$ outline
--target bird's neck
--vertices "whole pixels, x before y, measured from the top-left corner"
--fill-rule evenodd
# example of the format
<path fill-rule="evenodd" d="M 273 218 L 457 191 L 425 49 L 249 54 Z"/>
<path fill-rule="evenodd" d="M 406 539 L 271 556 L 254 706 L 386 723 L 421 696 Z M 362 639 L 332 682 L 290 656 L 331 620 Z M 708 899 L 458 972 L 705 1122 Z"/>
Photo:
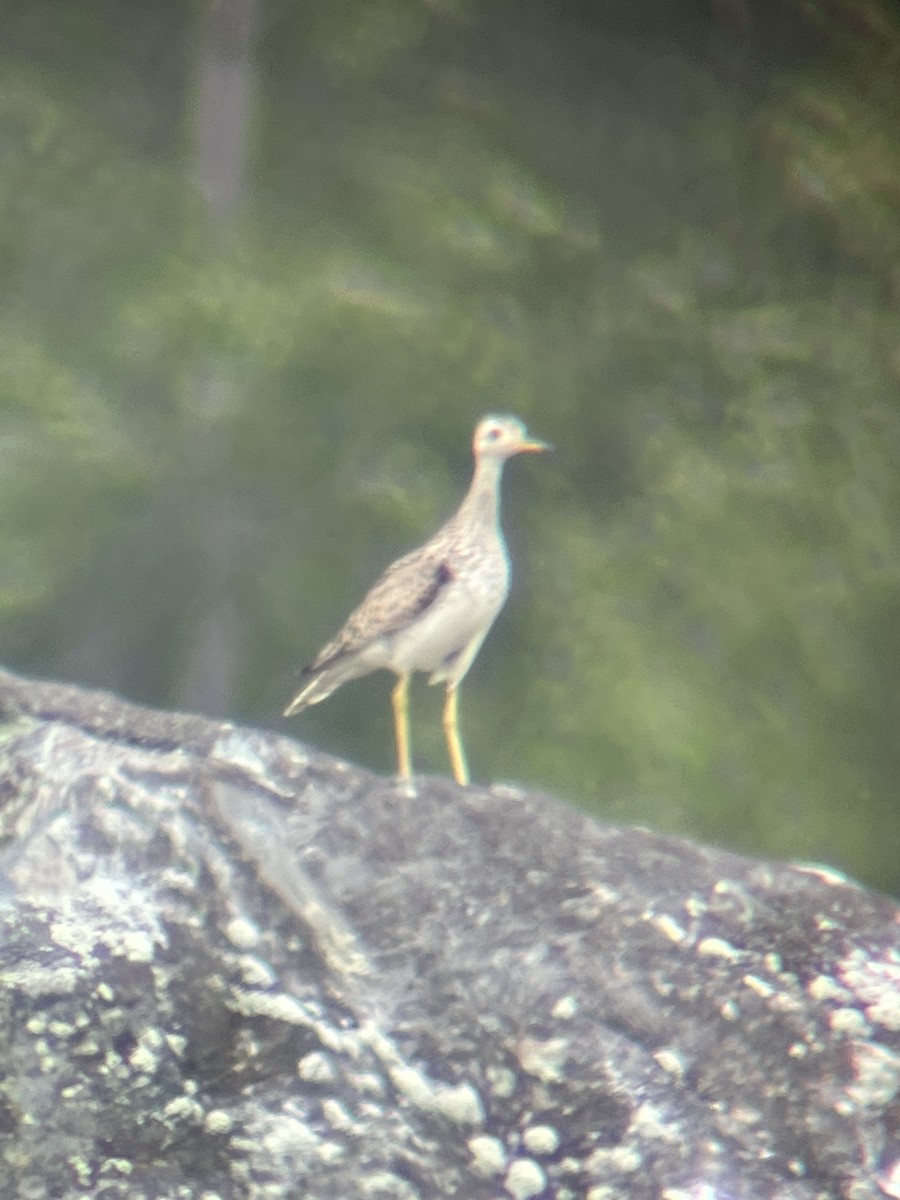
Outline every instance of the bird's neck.
<path fill-rule="evenodd" d="M 457 513 L 456 519 L 459 524 L 473 527 L 488 528 L 499 528 L 501 483 L 504 461 L 494 457 L 477 458 L 471 485 Z"/>

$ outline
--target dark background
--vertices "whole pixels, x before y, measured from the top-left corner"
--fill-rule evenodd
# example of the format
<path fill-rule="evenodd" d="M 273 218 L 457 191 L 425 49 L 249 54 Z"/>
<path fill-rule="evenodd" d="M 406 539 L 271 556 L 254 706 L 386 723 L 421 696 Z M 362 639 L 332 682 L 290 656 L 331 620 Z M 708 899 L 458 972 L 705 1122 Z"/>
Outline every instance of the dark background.
<path fill-rule="evenodd" d="M 461 711 L 474 777 L 539 785 L 613 820 L 641 822 L 757 853 L 827 862 L 883 889 L 899 891 L 900 655 L 900 19 L 893 3 L 495 0 L 224 0 L 202 4 L 30 0 L 3 4 L 0 91 L 0 645 L 8 667 L 277 728 L 298 667 L 330 635 L 387 562 L 425 538 L 455 506 L 468 480 L 470 428 L 484 411 L 513 411 L 558 448 L 554 457 L 514 462 L 506 477 L 505 520 L 516 572 L 512 599 L 463 688 Z M 387 676 L 352 685 L 288 726 L 301 737 L 385 771 L 394 764 Z M 414 691 L 413 738 L 419 768 L 446 772 L 436 692 Z"/>

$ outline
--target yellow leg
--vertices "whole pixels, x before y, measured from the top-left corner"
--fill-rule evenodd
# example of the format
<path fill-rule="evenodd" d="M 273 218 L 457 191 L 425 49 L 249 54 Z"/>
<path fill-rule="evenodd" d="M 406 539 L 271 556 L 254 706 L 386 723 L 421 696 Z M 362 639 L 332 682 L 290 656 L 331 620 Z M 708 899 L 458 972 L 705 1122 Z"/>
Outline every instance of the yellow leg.
<path fill-rule="evenodd" d="M 392 698 L 399 777 L 404 780 L 411 779 L 410 745 L 409 732 L 408 703 L 409 675 L 404 673 L 399 676 L 397 683 L 392 691 Z"/>
<path fill-rule="evenodd" d="M 447 689 L 443 715 L 443 724 L 449 756 L 454 778 L 458 784 L 465 786 L 469 784 L 469 774 L 464 752 L 458 730 L 458 704 L 457 689 L 455 685 L 449 685 Z"/>

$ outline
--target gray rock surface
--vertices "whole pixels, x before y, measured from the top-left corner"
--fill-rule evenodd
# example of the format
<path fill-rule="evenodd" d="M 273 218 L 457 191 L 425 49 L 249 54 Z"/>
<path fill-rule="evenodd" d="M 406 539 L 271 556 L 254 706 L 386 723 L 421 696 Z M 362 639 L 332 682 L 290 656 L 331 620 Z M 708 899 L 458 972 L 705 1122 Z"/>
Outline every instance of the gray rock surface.
<path fill-rule="evenodd" d="M 282 1200 L 410 1200 L 414 1198 L 634 1200 L 875 1200 L 900 1196 L 900 952 L 897 907 L 823 870 L 753 861 L 641 830 L 602 826 L 544 796 L 421 779 L 417 795 L 271 734 L 137 708 L 104 694 L 24 681 L 0 671 L 0 1031 L 0 1196 L 28 1200 Z"/>

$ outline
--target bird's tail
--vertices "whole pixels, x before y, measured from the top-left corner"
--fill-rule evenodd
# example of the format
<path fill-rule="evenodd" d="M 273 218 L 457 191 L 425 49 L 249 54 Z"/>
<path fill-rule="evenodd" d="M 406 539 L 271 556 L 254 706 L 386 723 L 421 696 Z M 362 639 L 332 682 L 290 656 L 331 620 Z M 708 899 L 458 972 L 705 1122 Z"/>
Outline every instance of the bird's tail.
<path fill-rule="evenodd" d="M 356 656 L 337 657 L 337 659 L 319 668 L 309 667 L 303 669 L 302 674 L 307 680 L 283 712 L 283 717 L 289 717 L 298 713 L 310 706 L 325 700 L 342 684 L 367 672 L 371 668 L 360 663 Z"/>
<path fill-rule="evenodd" d="M 307 707 L 326 699 L 331 693 L 336 685 L 327 683 L 327 672 L 320 675 L 316 675 L 310 679 L 306 683 L 294 697 L 284 711 L 283 716 L 289 717 L 298 713 Z"/>

